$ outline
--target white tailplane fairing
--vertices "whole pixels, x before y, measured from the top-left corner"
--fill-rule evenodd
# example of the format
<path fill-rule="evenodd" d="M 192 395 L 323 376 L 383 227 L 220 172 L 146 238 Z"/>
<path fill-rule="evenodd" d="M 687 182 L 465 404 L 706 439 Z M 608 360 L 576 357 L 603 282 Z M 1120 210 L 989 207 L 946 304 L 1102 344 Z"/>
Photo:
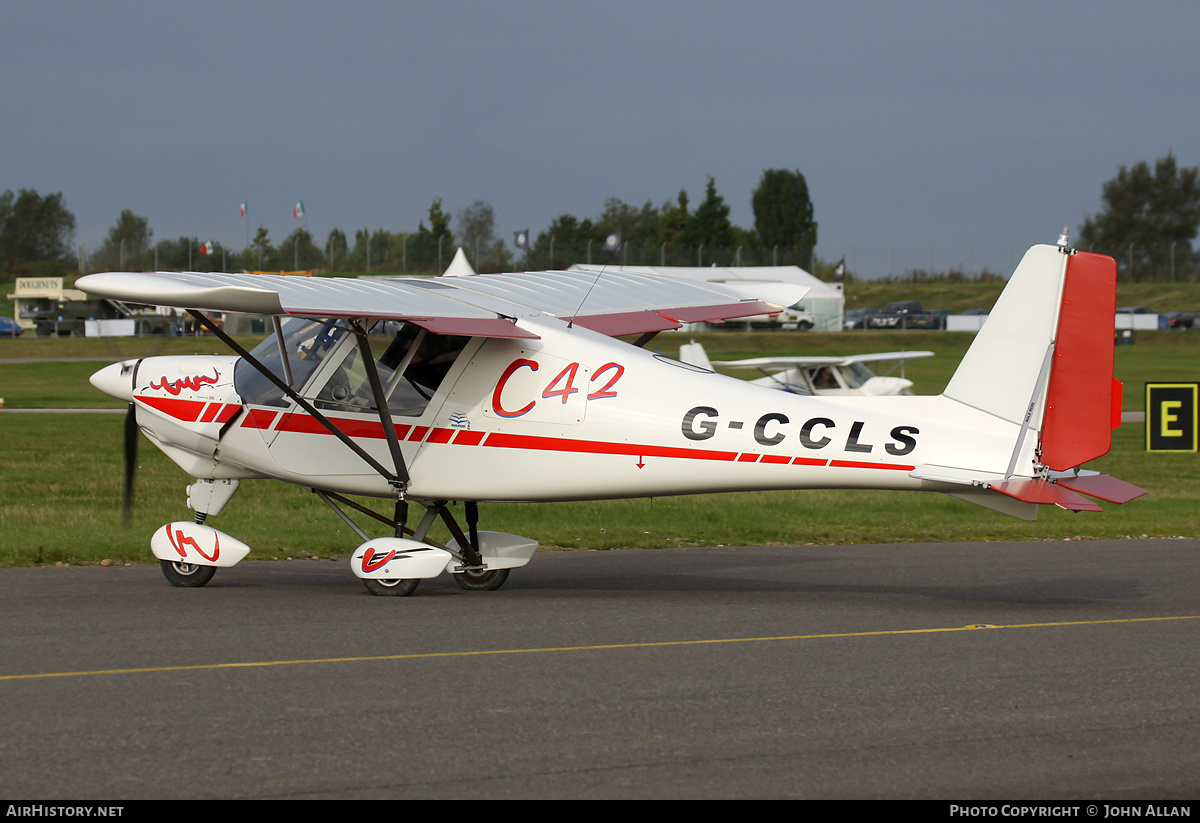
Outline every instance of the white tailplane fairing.
<path fill-rule="evenodd" d="M 79 287 L 103 296 L 184 307 L 242 356 L 235 358 L 149 358 L 109 366 L 92 377 L 98 388 L 129 401 L 137 424 L 157 446 L 200 482 L 189 497 L 199 522 L 222 509 L 242 478 L 276 478 L 312 489 L 364 539 L 351 564 L 374 594 L 409 594 L 418 580 L 447 568 L 466 589 L 496 588 L 537 549 L 534 540 L 478 530 L 478 502 L 581 500 L 765 489 L 856 488 L 941 491 L 1025 518 L 1043 501 L 1075 509 L 1098 508 L 1071 489 L 1123 502 L 1141 490 L 1074 467 L 1107 451 L 1112 409 L 1112 339 L 1097 337 L 1116 292 L 1112 259 L 1037 246 L 1028 253 L 943 396 L 802 396 L 740 381 L 641 349 L 656 332 L 688 322 L 742 317 L 779 309 L 721 286 L 618 273 L 600 276 L 552 272 L 370 282 L 243 275 L 109 273 L 81 278 Z M 241 307 L 271 314 L 275 332 L 252 352 L 241 350 L 200 312 Z M 202 585 L 193 568 L 213 564 L 202 554 L 163 569 L 175 585 Z M 346 513 L 347 507 L 383 520 L 393 533 L 376 543 Z M 395 517 L 383 518 L 350 500 L 347 493 L 395 499 Z M 439 517 L 455 538 L 443 546 L 427 536 Z M 449 501 L 465 501 L 466 530 L 450 515 Z M 410 501 L 426 509 L 416 528 L 407 526 Z M 1109 350 L 1097 365 L 1091 350 L 1102 342 Z M 640 334 L 635 346 L 614 338 Z"/>

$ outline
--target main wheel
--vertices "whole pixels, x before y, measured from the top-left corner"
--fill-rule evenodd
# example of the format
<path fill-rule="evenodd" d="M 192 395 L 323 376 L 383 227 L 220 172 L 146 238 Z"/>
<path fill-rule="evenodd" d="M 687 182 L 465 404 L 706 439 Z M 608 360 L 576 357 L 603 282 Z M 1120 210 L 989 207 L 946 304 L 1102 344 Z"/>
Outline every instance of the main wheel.
<path fill-rule="evenodd" d="M 363 582 L 367 589 L 372 595 L 402 597 L 411 595 L 419 585 L 421 578 L 403 579 L 385 579 L 363 578 Z"/>
<path fill-rule="evenodd" d="M 160 560 L 160 567 L 168 582 L 172 585 L 178 587 L 201 587 L 208 583 L 216 572 L 216 567 L 196 564 L 182 563 L 165 560 Z"/>
<path fill-rule="evenodd" d="M 510 570 L 506 569 L 478 570 L 469 570 L 453 575 L 455 581 L 462 589 L 470 591 L 491 591 L 500 588 L 507 580 Z"/>

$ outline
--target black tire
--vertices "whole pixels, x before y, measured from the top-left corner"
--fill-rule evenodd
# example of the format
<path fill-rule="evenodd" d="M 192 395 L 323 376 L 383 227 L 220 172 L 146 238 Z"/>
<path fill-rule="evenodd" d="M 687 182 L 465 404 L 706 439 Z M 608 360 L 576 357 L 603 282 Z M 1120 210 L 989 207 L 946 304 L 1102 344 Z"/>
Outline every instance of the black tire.
<path fill-rule="evenodd" d="M 363 584 L 372 595 L 379 596 L 405 597 L 413 594 L 420 582 L 420 578 L 406 579 L 383 579 L 363 578 Z"/>
<path fill-rule="evenodd" d="M 174 587 L 202 587 L 210 581 L 216 572 L 216 567 L 195 564 L 181 563 L 165 560 L 160 560 L 160 567 L 168 582 Z"/>
<path fill-rule="evenodd" d="M 798 330 L 803 331 L 809 331 L 813 328 L 813 324 L 808 321 L 800 321 L 798 324 Z"/>
<path fill-rule="evenodd" d="M 453 574 L 456 583 L 466 591 L 492 591 L 498 589 L 506 582 L 510 569 L 500 569 L 477 571 L 466 571 Z"/>

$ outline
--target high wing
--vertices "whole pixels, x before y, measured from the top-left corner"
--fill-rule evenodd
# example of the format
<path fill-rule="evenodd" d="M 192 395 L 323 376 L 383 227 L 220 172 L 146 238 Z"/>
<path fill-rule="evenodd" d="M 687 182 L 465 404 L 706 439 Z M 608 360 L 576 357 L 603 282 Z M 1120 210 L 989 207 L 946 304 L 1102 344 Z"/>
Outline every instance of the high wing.
<path fill-rule="evenodd" d="M 900 361 L 934 356 L 932 351 L 908 351 L 906 352 L 895 352 L 873 353 L 848 356 L 787 356 L 754 358 L 732 361 L 714 361 L 715 365 L 729 367 L 762 368 L 804 366 L 846 366 L 858 362 Z"/>
<path fill-rule="evenodd" d="M 599 275 L 579 272 L 548 271 L 436 278 L 402 277 L 367 280 L 344 278 L 299 278 L 290 276 L 184 272 L 127 273 L 113 272 L 88 275 L 77 280 L 77 288 L 107 298 L 189 309 L 275 315 L 396 318 L 439 334 L 536 339 L 536 334 L 519 326 L 520 318 L 551 315 L 610 336 L 647 333 L 679 328 L 684 324 L 774 313 L 807 290 L 803 287 L 751 286 L 699 283 L 660 276 L 616 271 Z"/>

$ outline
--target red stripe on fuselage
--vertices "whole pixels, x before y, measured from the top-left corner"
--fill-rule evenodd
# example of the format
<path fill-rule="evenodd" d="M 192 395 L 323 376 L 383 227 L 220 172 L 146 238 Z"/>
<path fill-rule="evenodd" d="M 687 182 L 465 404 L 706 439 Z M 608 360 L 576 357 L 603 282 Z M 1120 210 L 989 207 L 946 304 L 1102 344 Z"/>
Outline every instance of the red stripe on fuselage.
<path fill-rule="evenodd" d="M 149 407 L 164 413 L 174 418 L 187 422 L 196 422 L 206 401 L 174 399 L 174 398 L 140 396 L 135 399 Z"/>
<path fill-rule="evenodd" d="M 831 468 L 837 467 L 848 468 L 873 469 L 882 469 L 908 471 L 914 470 L 916 466 L 894 464 L 876 463 L 869 463 L 845 460 L 831 460 L 829 464 Z"/>
<path fill-rule="evenodd" d="M 487 433 L 479 431 L 460 430 L 454 438 L 453 443 L 457 445 L 478 445 L 484 438 Z"/>
<path fill-rule="evenodd" d="M 385 439 L 384 427 L 379 421 L 341 418 L 328 418 L 340 431 L 351 437 L 374 439 Z M 317 419 L 305 413 L 290 413 L 279 423 L 278 431 L 312 434 L 330 434 L 329 430 Z M 405 425 L 395 425 L 398 438 L 403 439 L 411 426 Z"/>
<path fill-rule="evenodd" d="M 275 411 L 264 409 L 257 409 L 251 408 L 243 419 L 241 425 L 246 428 L 265 429 L 269 429 L 275 419 L 279 414 Z"/>
<path fill-rule="evenodd" d="M 673 447 L 654 446 L 526 435 L 508 434 L 492 432 L 487 438 L 486 447 L 493 447 L 545 451 L 621 455 L 645 457 L 666 457 L 729 461 L 736 460 L 738 453 L 732 452 Z"/>
<path fill-rule="evenodd" d="M 781 455 L 611 442 L 445 428 L 436 427 L 397 425 L 397 435 L 401 439 L 429 444 L 465 445 L 536 451 L 703 460 L 807 466 L 912 471 L 915 466 Z M 383 427 L 378 421 L 332 418 L 333 423 L 348 436 L 372 439 L 383 439 Z M 290 413 L 280 422 L 279 431 L 310 434 L 330 434 L 315 418 L 303 413 Z M 242 425 L 253 428 L 269 428 L 277 413 L 261 409 L 251 409 Z"/>

